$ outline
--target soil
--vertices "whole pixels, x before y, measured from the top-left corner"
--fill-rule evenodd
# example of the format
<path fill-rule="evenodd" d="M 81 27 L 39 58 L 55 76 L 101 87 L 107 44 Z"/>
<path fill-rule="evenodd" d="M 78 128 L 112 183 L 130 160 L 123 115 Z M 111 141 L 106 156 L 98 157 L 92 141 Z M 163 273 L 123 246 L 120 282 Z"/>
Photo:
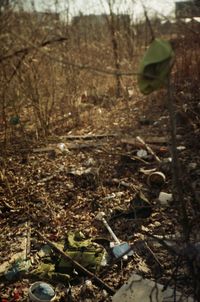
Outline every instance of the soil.
<path fill-rule="evenodd" d="M 0 241 L 1 266 L 19 251 L 18 239 L 24 234 L 25 222 L 31 227 L 31 244 L 29 257 L 31 257 L 33 268 L 38 264 L 35 258 L 41 240 L 35 231 L 39 230 L 44 236 L 54 242 L 58 242 L 64 238 L 68 231 L 81 230 L 86 237 L 112 239 L 102 223 L 96 220 L 97 214 L 101 211 L 105 212 L 107 220 L 117 237 L 133 246 L 134 252 L 126 261 L 122 260 L 109 262 L 107 267 L 96 273 L 104 282 L 116 291 L 125 283 L 133 272 L 145 277 L 176 288 L 187 296 L 194 294 L 192 280 L 186 264 L 187 260 L 183 251 L 185 246 L 185 237 L 179 202 L 174 200 L 163 206 L 158 199 L 160 192 L 172 193 L 173 189 L 171 158 L 171 148 L 169 128 L 169 114 L 163 100 L 163 94 L 156 94 L 149 98 L 134 96 L 127 101 L 122 98 L 116 100 L 115 104 L 106 109 L 100 105 L 95 106 L 95 113 L 89 124 L 83 124 L 69 131 L 67 124 L 55 126 L 57 135 L 52 135 L 42 140 L 30 139 L 30 135 L 21 136 L 16 132 L 2 154 L 1 161 L 0 196 L 0 224 L 1 228 Z M 186 116 L 188 124 L 177 118 L 179 123 L 177 131 L 177 143 L 180 148 L 178 152 L 182 169 L 182 180 L 184 184 L 184 190 L 189 192 L 186 197 L 189 220 L 193 222 L 190 233 L 190 244 L 199 242 L 198 224 L 199 206 L 197 202 L 191 205 L 194 196 L 199 201 L 199 183 L 198 179 L 200 158 L 197 154 L 199 132 L 196 118 L 191 125 L 189 115 Z M 52 285 L 62 294 L 69 292 L 58 301 L 111 301 L 111 296 L 93 281 L 88 287 L 85 282 L 87 276 L 83 276 L 70 283 L 72 287 L 56 283 Z M 8 282 L 1 276 L 0 289 L 1 301 L 27 301 L 28 288 L 33 281 L 28 273 L 20 279 Z M 165 174 L 166 180 L 163 184 L 147 184 L 147 176 L 143 170 L 155 169 Z M 131 205 L 138 196 L 139 191 L 143 193 L 149 204 L 150 212 L 144 207 L 142 213 L 138 211 L 135 216 L 131 210 Z M 139 135 L 154 151 L 162 163 L 157 162 L 154 156 L 147 151 L 147 158 L 138 158 L 137 151 L 146 148 L 135 139 Z M 164 242 L 167 237 L 167 248 Z"/>

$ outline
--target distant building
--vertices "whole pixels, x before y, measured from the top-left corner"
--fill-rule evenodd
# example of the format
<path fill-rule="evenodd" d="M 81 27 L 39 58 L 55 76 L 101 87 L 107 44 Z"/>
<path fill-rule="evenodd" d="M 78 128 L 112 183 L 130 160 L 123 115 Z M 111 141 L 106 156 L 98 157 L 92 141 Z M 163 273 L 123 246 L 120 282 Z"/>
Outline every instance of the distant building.
<path fill-rule="evenodd" d="M 91 27 L 102 26 L 107 24 L 111 18 L 110 19 L 110 15 L 103 14 L 99 15 L 92 14 L 86 15 L 80 14 L 79 16 L 75 16 L 72 20 L 72 25 L 84 27 Z M 130 26 L 131 21 L 130 20 L 130 16 L 127 14 L 114 14 L 114 21 L 116 25 L 116 26 L 123 27 L 125 28 Z"/>
<path fill-rule="evenodd" d="M 177 2 L 175 4 L 175 9 L 176 17 L 179 18 L 187 18 L 200 17 L 200 1 L 198 0 L 193 0 L 189 1 Z"/>
<path fill-rule="evenodd" d="M 37 21 L 40 22 L 45 23 L 58 22 L 60 20 L 60 16 L 59 13 L 53 12 L 43 12 L 33 11 L 35 12 L 31 12 L 30 15 L 33 18 Z"/>

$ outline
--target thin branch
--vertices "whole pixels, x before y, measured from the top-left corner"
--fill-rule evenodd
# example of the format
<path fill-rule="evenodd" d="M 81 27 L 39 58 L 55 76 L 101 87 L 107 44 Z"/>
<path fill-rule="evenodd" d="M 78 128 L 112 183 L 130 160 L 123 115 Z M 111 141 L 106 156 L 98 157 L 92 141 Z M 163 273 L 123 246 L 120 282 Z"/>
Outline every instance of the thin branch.
<path fill-rule="evenodd" d="M 54 43 L 61 42 L 68 40 L 67 38 L 63 37 L 59 37 L 57 38 L 45 41 L 37 45 L 33 45 L 28 47 L 25 47 L 14 52 L 8 55 L 0 57 L 0 63 L 4 61 L 12 58 L 21 54 L 26 54 L 32 50 L 34 50 L 36 48 L 38 49 Z"/>
<path fill-rule="evenodd" d="M 89 271 L 81 265 L 81 264 L 74 260 L 67 254 L 61 250 L 52 242 L 39 232 L 40 231 L 35 230 L 35 231 L 39 236 L 39 237 L 47 243 L 52 248 L 58 253 L 65 259 L 73 264 L 73 266 L 89 277 L 93 279 L 97 284 L 106 290 L 109 294 L 114 295 L 115 293 L 115 291 L 101 280 L 101 279 L 91 272 Z"/>

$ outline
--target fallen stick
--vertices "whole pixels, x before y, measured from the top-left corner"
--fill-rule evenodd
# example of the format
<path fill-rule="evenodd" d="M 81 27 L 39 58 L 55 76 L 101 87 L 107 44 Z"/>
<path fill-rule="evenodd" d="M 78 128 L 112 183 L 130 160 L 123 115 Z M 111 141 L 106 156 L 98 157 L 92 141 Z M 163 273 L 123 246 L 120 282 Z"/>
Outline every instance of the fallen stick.
<path fill-rule="evenodd" d="M 105 180 L 103 183 L 106 185 L 117 185 L 119 188 L 120 186 L 136 191 L 138 191 L 138 187 L 132 183 L 125 182 L 125 181 L 113 178 L 114 179 Z"/>
<path fill-rule="evenodd" d="M 160 163 L 161 161 L 159 158 L 150 147 L 151 146 L 147 145 L 141 137 L 137 136 L 136 138 L 144 147 L 145 145 L 145 147 L 150 154 L 153 155 L 157 162 Z"/>
<path fill-rule="evenodd" d="M 92 134 L 80 135 L 62 136 L 62 139 L 71 140 L 78 140 L 80 139 L 87 140 L 97 139 L 110 138 L 119 136 L 116 134 L 112 134 L 112 133 L 110 134 Z"/>
<path fill-rule="evenodd" d="M 71 257 L 61 250 L 52 242 L 38 231 L 36 229 L 35 231 L 39 236 L 39 237 L 47 243 L 48 243 L 48 245 L 62 256 L 62 257 L 68 261 L 70 261 L 74 266 L 74 267 L 78 269 L 89 277 L 93 279 L 96 283 L 97 284 L 106 290 L 109 294 L 114 295 L 115 293 L 115 291 L 110 287 L 94 274 L 85 268 L 80 264 L 76 261 L 71 258 Z"/>
<path fill-rule="evenodd" d="M 122 138 L 121 143 L 126 145 L 130 145 L 137 149 L 137 148 L 141 148 L 143 145 L 143 144 L 137 141 L 135 140 L 137 139 L 123 139 Z M 161 149 L 164 148 L 164 150 L 168 151 L 168 148 L 166 146 L 164 147 L 159 144 L 158 142 L 158 144 L 152 143 L 154 144 L 149 144 L 148 142 L 149 147 L 155 152 L 158 151 L 159 153 Z"/>

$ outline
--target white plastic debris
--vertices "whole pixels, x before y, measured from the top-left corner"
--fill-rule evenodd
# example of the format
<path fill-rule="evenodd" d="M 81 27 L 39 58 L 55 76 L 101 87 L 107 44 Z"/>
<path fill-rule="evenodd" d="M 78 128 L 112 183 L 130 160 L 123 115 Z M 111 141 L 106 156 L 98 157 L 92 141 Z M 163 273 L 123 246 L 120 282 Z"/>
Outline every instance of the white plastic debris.
<path fill-rule="evenodd" d="M 163 285 L 157 283 L 153 281 L 148 279 L 144 279 L 140 276 L 136 274 L 133 274 L 129 279 L 115 294 L 112 298 L 112 302 L 168 302 L 172 302 L 176 301 L 187 302 L 193 302 L 193 299 L 190 297 L 186 297 L 181 293 L 177 291 L 175 293 L 173 288 L 167 288 L 164 292 L 163 289 Z"/>
<path fill-rule="evenodd" d="M 187 148 L 184 146 L 178 146 L 177 149 L 179 151 L 183 151 Z"/>
<path fill-rule="evenodd" d="M 171 193 L 161 192 L 160 193 L 158 199 L 161 205 L 166 207 L 170 205 L 169 204 L 173 199 L 173 195 Z"/>
<path fill-rule="evenodd" d="M 57 146 L 58 148 L 61 152 L 70 153 L 69 149 L 65 146 L 67 145 L 63 143 L 59 143 Z"/>
<path fill-rule="evenodd" d="M 140 149 L 142 150 L 138 150 L 137 152 L 137 156 L 140 158 L 146 158 L 148 154 L 146 150 Z"/>
<path fill-rule="evenodd" d="M 113 297 L 112 300 L 114 302 L 140 302 L 138 301 L 147 302 L 159 302 L 163 301 L 163 299 L 162 286 L 150 280 L 144 279 L 141 276 L 134 274 L 129 278 L 128 282 L 123 285 L 116 293 Z"/>
<path fill-rule="evenodd" d="M 32 302 L 42 302 L 46 301 L 47 302 L 54 301 L 56 300 L 56 296 L 55 292 L 53 288 L 50 284 L 41 281 L 33 283 L 29 289 L 29 300 Z"/>

